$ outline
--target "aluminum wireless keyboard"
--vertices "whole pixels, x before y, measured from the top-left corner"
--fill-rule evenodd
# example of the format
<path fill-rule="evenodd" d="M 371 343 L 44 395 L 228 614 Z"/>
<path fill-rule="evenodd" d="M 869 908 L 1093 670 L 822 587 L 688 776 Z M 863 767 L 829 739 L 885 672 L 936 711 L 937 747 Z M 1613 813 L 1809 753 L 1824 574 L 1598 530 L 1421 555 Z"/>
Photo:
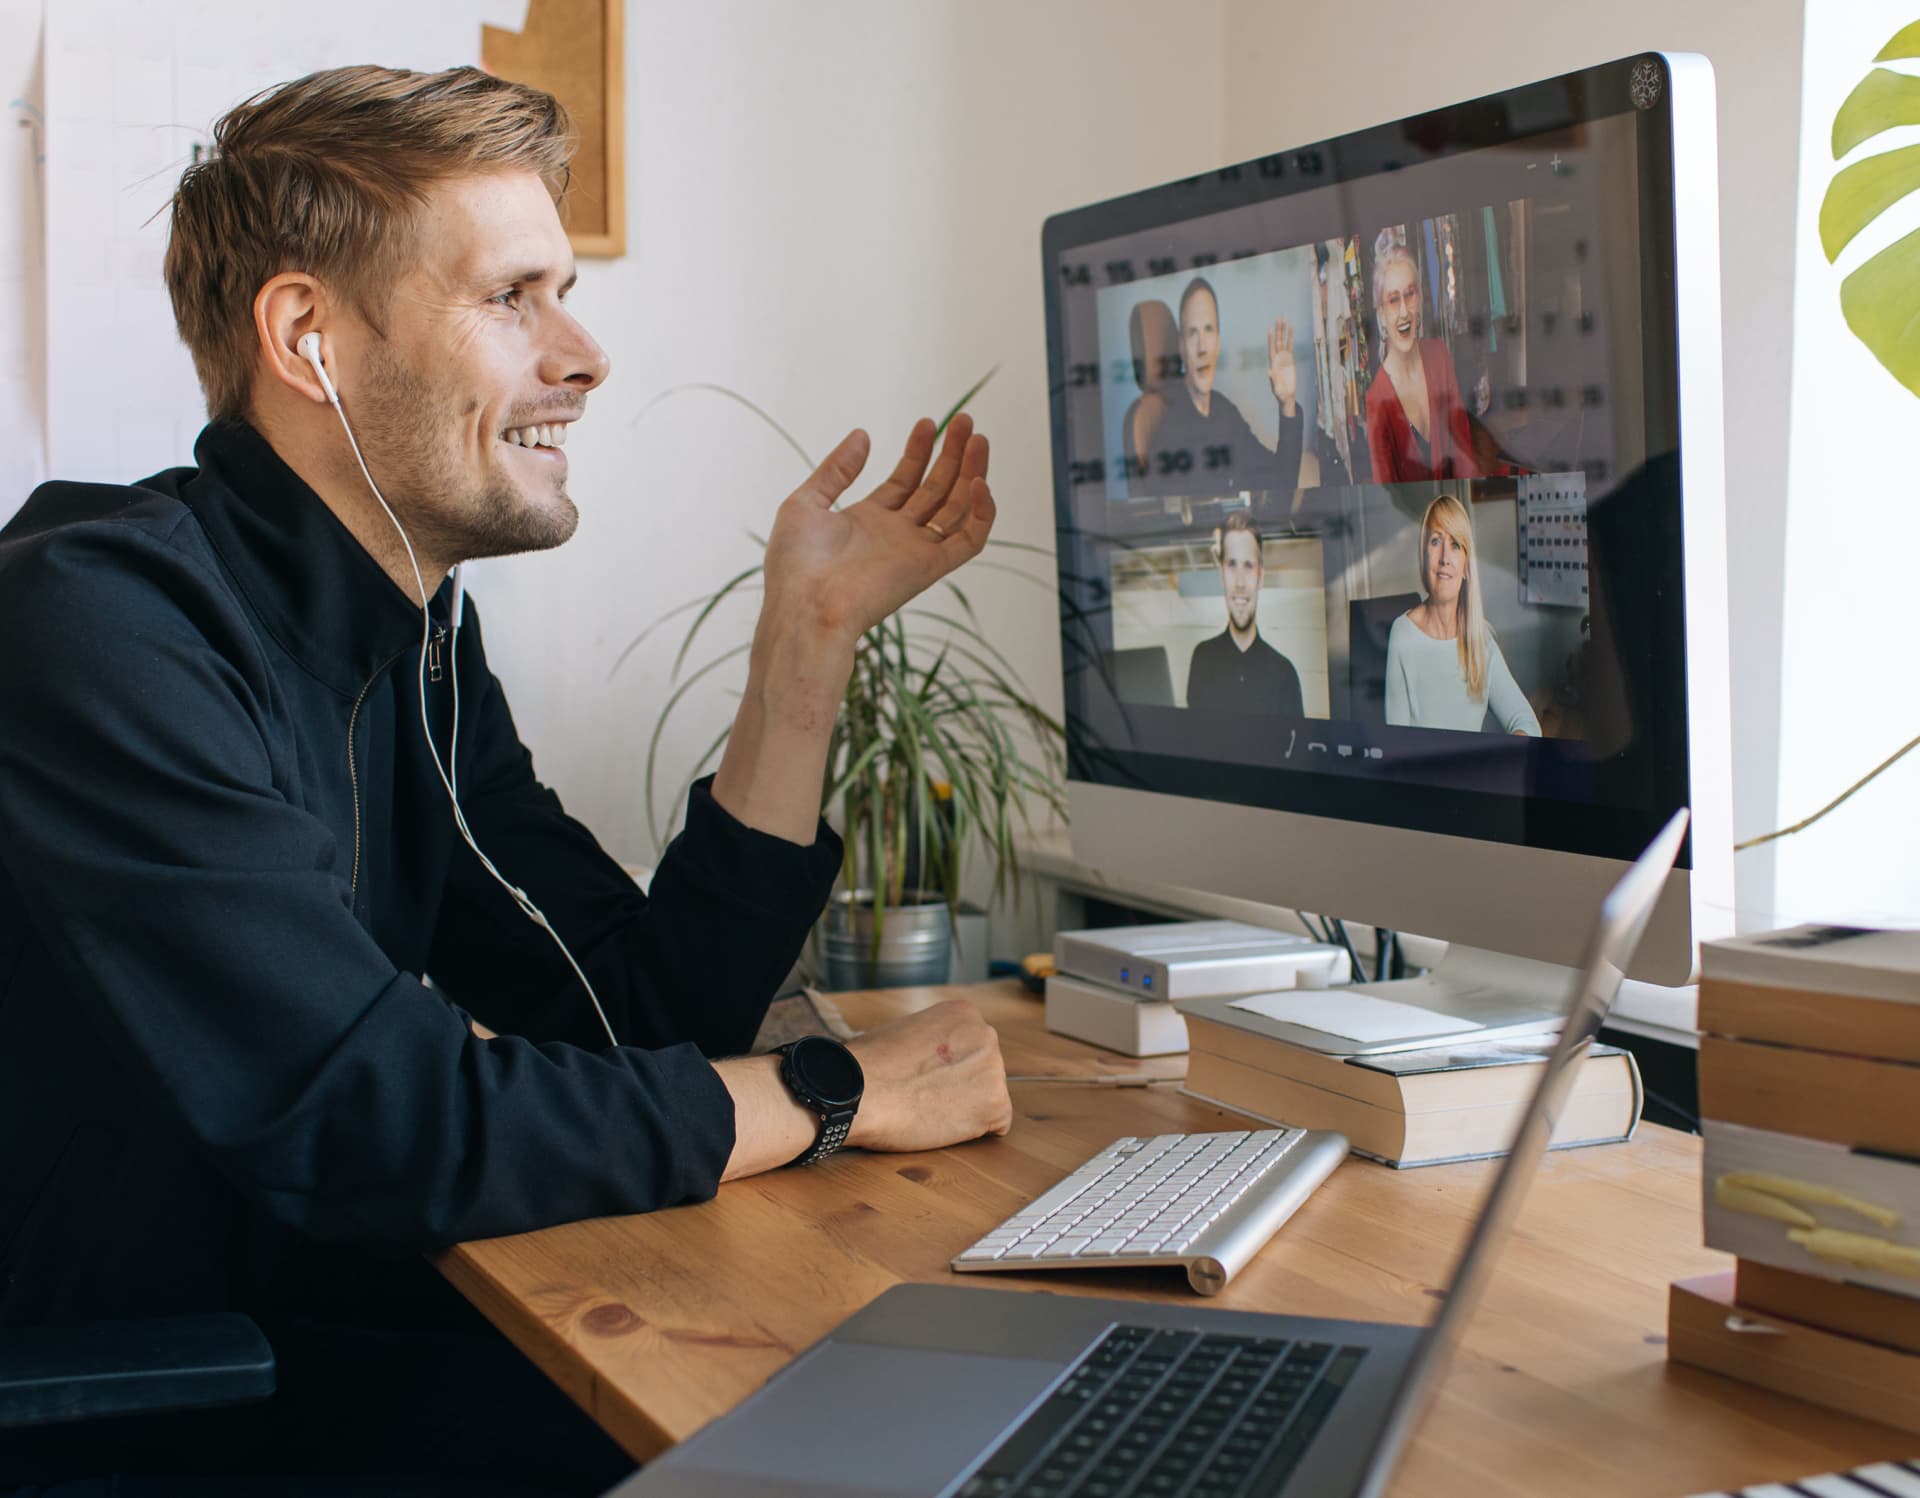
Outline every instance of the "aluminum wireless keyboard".
<path fill-rule="evenodd" d="M 1191 1287 L 1202 1295 L 1217 1294 L 1346 1156 L 1349 1142 L 1340 1133 L 1290 1128 L 1120 1138 L 950 1262 L 956 1272 L 1176 1265 L 1185 1267 Z"/>

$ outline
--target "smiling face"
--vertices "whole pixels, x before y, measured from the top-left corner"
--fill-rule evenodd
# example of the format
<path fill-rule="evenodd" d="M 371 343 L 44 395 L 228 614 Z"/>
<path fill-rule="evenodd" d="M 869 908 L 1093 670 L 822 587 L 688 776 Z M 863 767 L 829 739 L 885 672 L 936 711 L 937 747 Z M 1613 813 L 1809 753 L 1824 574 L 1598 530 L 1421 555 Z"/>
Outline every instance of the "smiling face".
<path fill-rule="evenodd" d="M 1232 630 L 1243 634 L 1254 628 L 1259 595 L 1264 573 L 1259 540 L 1249 531 L 1229 530 L 1222 536 L 1219 569 Z"/>
<path fill-rule="evenodd" d="M 1420 333 L 1420 311 L 1418 278 L 1414 266 L 1406 260 L 1397 258 L 1387 262 L 1376 275 L 1376 307 L 1391 351 L 1405 355 L 1414 347 Z"/>
<path fill-rule="evenodd" d="M 1446 610 L 1456 606 L 1467 577 L 1469 563 L 1466 551 L 1455 537 L 1437 526 L 1426 530 L 1424 541 L 1424 571 L 1430 602 Z"/>
<path fill-rule="evenodd" d="M 507 172 L 457 178 L 435 189 L 420 213 L 414 256 L 394 286 L 387 310 L 385 339 L 368 332 L 354 386 L 341 392 L 371 467 L 417 545 L 436 556 L 465 559 L 549 548 L 571 537 L 579 517 L 566 489 L 568 424 L 583 414 L 586 394 L 604 380 L 608 365 L 603 351 L 563 304 L 575 278 L 572 251 L 545 186 L 533 173 Z"/>
<path fill-rule="evenodd" d="M 1213 386 L 1219 351 L 1218 315 L 1216 299 L 1208 289 L 1201 287 L 1192 290 L 1182 303 L 1180 332 L 1185 381 L 1190 393 L 1197 401 L 1208 396 Z"/>

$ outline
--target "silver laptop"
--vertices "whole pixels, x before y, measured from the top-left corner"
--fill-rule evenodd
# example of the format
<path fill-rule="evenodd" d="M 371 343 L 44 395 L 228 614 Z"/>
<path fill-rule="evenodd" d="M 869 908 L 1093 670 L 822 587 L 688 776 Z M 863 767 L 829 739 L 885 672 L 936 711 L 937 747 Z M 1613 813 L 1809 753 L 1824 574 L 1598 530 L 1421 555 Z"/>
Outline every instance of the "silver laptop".
<path fill-rule="evenodd" d="M 1688 813 L 1678 812 L 1604 900 L 1556 1047 L 1478 1218 L 1439 1314 L 1428 1328 L 943 1285 L 899 1285 L 873 1300 L 744 1402 L 613 1490 L 622 1498 L 758 1498 L 850 1494 L 918 1495 L 922 1498 L 997 1498 L 1001 1495 L 1243 1494 L 1295 1498 L 1376 1498 L 1438 1388 L 1447 1359 L 1483 1290 L 1573 1081 L 1573 1067 L 1598 1033 L 1684 837 Z"/>

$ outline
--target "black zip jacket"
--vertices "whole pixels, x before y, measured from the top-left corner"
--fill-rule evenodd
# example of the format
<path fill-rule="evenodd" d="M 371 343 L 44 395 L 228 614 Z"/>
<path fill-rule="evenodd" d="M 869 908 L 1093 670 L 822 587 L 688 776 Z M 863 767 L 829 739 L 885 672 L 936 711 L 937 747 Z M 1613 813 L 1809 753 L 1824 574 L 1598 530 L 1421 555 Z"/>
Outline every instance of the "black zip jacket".
<path fill-rule="evenodd" d="M 700 788 L 645 897 L 538 780 L 486 658 L 472 602 L 458 637 L 460 799 L 479 846 L 544 909 L 592 979 L 622 1046 L 610 1049 L 583 991 L 552 941 L 523 917 L 460 841 L 426 750 L 418 702 L 421 614 L 259 434 L 240 424 L 203 432 L 193 469 L 170 470 L 132 487 L 47 483 L 0 533 L 0 1324 L 286 1303 L 287 1278 L 315 1267 L 710 1197 L 734 1143 L 733 1105 L 707 1058 L 743 1052 L 828 894 L 842 851 L 826 827 L 807 849 L 739 825 Z M 452 721 L 443 589 L 434 602 L 428 702 L 443 757 Z M 503 1035 L 476 1039 L 468 1015 Z"/>

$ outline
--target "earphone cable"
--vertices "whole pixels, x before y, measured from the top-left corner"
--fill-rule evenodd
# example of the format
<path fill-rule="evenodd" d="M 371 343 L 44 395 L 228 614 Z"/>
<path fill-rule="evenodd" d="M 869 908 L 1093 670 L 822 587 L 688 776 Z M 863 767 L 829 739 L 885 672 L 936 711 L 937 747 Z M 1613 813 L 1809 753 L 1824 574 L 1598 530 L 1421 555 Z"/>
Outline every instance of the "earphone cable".
<path fill-rule="evenodd" d="M 423 620 L 422 648 L 417 676 L 421 719 L 430 758 L 448 796 L 456 828 L 487 873 L 507 892 L 524 915 L 551 938 L 581 984 L 612 1046 L 620 1044 L 593 986 L 548 918 L 524 891 L 507 879 L 477 844 L 458 801 L 454 779 L 440 760 L 431 727 L 426 686 L 427 654 L 431 646 L 432 622 L 422 575 L 407 533 L 374 482 L 337 395 L 328 384 L 327 390 L 367 485 L 402 541 L 416 584 Z M 458 670 L 453 658 L 457 647 L 457 621 L 449 635 L 448 655 L 453 682 L 453 720 L 449 755 L 457 754 L 459 715 Z"/>

